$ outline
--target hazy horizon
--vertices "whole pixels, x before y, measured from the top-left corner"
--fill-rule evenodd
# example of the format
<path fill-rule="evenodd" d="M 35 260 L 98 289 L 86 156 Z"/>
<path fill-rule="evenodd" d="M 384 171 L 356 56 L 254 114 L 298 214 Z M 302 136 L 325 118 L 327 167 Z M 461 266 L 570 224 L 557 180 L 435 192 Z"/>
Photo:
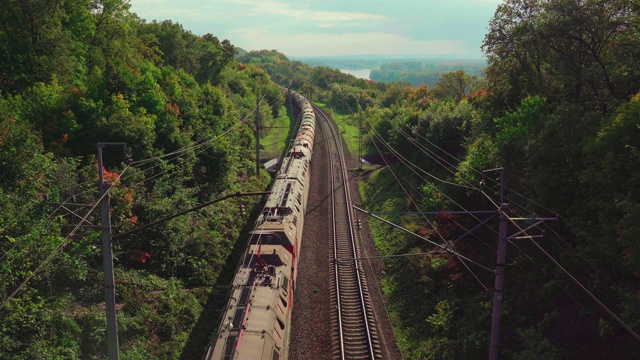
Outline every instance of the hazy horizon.
<path fill-rule="evenodd" d="M 281 0 L 131 0 L 132 10 L 145 20 L 170 20 L 182 24 L 184 28 L 198 35 L 210 33 L 222 39 L 229 39 L 233 44 L 246 50 L 275 49 L 291 57 L 350 56 L 446 56 L 464 59 L 482 59 L 482 53 L 480 48 L 490 20 L 501 0 L 397 0 L 392 3 L 378 0 L 345 2 L 336 0 L 327 0 L 320 2 Z"/>

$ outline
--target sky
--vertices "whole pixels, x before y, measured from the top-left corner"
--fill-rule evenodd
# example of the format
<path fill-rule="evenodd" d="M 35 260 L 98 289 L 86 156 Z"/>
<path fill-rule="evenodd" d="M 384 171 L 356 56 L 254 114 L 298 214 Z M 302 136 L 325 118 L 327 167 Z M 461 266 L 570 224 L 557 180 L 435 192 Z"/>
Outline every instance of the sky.
<path fill-rule="evenodd" d="M 482 58 L 481 45 L 488 28 L 489 22 L 502 0 L 285 0 L 130 0 L 131 10 L 147 21 L 158 20 L 169 20 L 180 23 L 186 29 L 197 35 L 213 34 L 221 40 L 229 39 L 233 45 L 248 50 L 275 49 L 290 57 L 343 56 L 348 55 L 420 55 L 429 56 L 452 55 L 462 58 Z"/>

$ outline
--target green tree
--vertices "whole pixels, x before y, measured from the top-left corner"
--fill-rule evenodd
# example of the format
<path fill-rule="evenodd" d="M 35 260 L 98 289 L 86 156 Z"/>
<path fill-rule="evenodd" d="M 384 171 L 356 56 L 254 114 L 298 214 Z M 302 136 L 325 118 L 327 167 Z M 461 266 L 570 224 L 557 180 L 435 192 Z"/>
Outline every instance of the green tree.
<path fill-rule="evenodd" d="M 38 82 L 48 82 L 54 74 L 61 78 L 66 78 L 75 70 L 72 64 L 70 55 L 71 46 L 75 44 L 72 33 L 64 30 L 64 26 L 75 20 L 73 15 L 65 12 L 70 9 L 61 1 L 29 0 L 25 1 L 7 0 L 0 11 L 0 74 L 0 88 L 12 92 L 20 91 Z"/>
<path fill-rule="evenodd" d="M 585 167 L 580 176 L 583 193 L 577 207 L 580 217 L 573 220 L 576 232 L 585 236 L 587 241 L 585 249 L 590 257 L 596 258 L 600 261 L 608 263 L 611 255 L 623 261 L 610 266 L 636 275 L 640 274 L 640 251 L 637 240 L 638 231 L 635 221 L 639 220 L 640 198 L 640 177 L 636 170 L 640 164 L 640 95 L 636 95 L 631 101 L 620 106 L 617 112 L 599 131 L 596 137 L 589 142 L 585 148 Z"/>
<path fill-rule="evenodd" d="M 527 95 L 542 95 L 552 103 L 563 101 L 588 105 L 587 109 L 604 113 L 621 99 L 626 99 L 635 93 L 630 83 L 637 84 L 640 77 L 640 72 L 632 69 L 628 59 L 630 42 L 638 40 L 637 25 L 638 17 L 634 15 L 632 4 L 625 1 L 614 1 L 596 0 L 580 2 L 569 1 L 510 0 L 499 6 L 490 24 L 490 28 L 483 45 L 483 50 L 487 53 L 489 64 L 487 76 L 495 93 L 495 101 L 502 103 L 502 107 L 512 107 Z"/>
<path fill-rule="evenodd" d="M 450 99 L 456 102 L 459 102 L 471 92 L 477 90 L 479 82 L 478 76 L 470 76 L 462 70 L 457 71 L 444 74 L 438 79 L 432 91 L 436 98 L 444 99 Z"/>

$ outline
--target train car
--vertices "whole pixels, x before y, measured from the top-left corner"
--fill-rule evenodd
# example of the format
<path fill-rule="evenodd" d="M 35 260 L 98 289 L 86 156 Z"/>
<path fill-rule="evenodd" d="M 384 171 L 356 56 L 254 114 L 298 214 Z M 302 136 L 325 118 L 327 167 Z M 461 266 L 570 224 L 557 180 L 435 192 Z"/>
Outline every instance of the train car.
<path fill-rule="evenodd" d="M 301 120 L 299 129 L 288 152 L 283 159 L 264 208 L 256 223 L 231 286 L 229 300 L 223 312 L 220 325 L 209 346 L 205 359 L 230 359 L 246 360 L 269 359 L 277 360 L 287 359 L 293 297 L 295 286 L 309 186 L 310 168 L 315 132 L 315 115 L 309 102 L 298 93 L 292 92 L 288 101 L 293 101 L 300 108 Z"/>

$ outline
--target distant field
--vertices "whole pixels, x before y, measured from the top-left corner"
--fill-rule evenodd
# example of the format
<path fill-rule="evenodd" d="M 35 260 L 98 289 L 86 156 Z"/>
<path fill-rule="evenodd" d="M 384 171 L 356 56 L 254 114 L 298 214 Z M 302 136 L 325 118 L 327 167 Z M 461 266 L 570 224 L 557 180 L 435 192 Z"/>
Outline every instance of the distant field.
<path fill-rule="evenodd" d="M 414 86 L 418 86 L 422 84 L 428 84 L 432 88 L 443 74 L 456 71 L 461 70 L 470 75 L 474 76 L 483 77 L 486 64 L 484 60 L 452 60 L 426 60 L 403 62 L 397 62 L 382 64 L 379 69 L 374 69 L 369 76 L 371 80 L 383 82 L 395 82 L 399 81 L 409 83 Z"/>
<path fill-rule="evenodd" d="M 484 69 L 487 65 L 486 59 L 466 59 L 447 56 L 437 57 L 411 56 L 384 57 L 366 56 L 346 56 L 344 57 L 325 57 L 303 58 L 296 59 L 310 66 L 328 66 L 359 77 L 381 82 L 405 82 L 415 86 L 422 84 L 427 84 L 432 87 L 443 74 L 463 69 L 468 75 L 484 76 Z"/>
<path fill-rule="evenodd" d="M 472 62 L 479 62 L 484 64 L 485 60 L 480 58 L 472 59 L 461 58 L 458 56 L 447 56 L 403 55 L 356 55 L 352 56 L 338 56 L 316 57 L 291 57 L 291 59 L 300 61 L 310 66 L 327 66 L 338 69 L 347 69 L 351 70 L 373 68 L 380 68 L 382 64 L 415 62 L 428 63 Z"/>

